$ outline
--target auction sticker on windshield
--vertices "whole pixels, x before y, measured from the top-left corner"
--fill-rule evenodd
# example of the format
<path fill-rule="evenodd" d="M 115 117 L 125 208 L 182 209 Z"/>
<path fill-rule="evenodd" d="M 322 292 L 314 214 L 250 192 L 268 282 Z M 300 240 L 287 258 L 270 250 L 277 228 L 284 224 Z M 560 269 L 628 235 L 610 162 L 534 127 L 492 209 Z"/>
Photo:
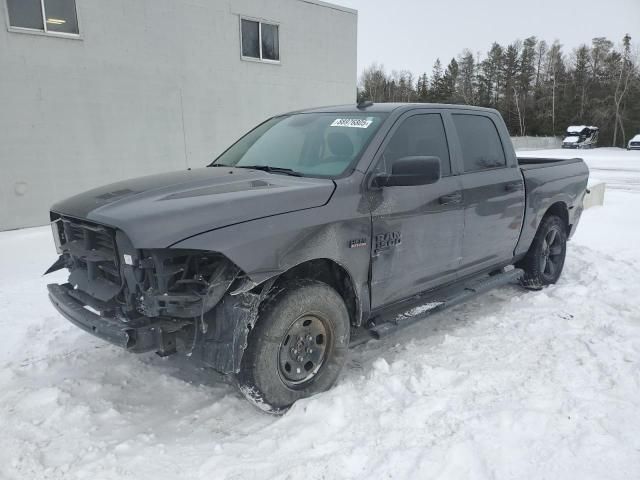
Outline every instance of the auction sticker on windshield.
<path fill-rule="evenodd" d="M 361 128 L 367 129 L 373 122 L 373 118 L 360 119 L 352 118 L 350 119 L 337 119 L 329 126 L 334 127 Z"/>

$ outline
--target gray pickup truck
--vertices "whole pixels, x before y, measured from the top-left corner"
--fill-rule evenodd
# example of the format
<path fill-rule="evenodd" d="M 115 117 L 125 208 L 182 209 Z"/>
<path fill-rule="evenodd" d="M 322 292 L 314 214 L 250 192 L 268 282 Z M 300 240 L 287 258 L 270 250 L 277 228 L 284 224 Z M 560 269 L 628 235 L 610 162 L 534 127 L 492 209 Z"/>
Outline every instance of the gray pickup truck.
<path fill-rule="evenodd" d="M 59 312 L 80 328 L 132 352 L 182 353 L 234 379 L 247 398 L 266 411 L 281 412 L 297 400 L 332 387 L 343 365 L 350 344 L 380 336 L 495 287 L 514 281 L 536 290 L 557 281 L 564 265 L 566 246 L 579 221 L 589 173 L 582 160 L 517 159 L 502 118 L 495 110 L 455 105 L 368 103 L 295 112 L 269 119 L 245 135 L 206 168 L 156 175 L 125 181 L 86 192 L 54 205 L 50 215 L 59 258 L 46 273 L 64 268 L 70 271 L 68 283 L 48 285 L 50 299 Z"/>

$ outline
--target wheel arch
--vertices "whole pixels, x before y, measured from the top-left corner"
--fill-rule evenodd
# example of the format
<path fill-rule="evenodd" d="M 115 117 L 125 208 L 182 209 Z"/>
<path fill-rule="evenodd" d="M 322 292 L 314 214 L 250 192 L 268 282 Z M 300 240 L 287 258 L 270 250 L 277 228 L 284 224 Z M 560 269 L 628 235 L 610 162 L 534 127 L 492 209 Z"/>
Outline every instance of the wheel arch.
<path fill-rule="evenodd" d="M 361 323 L 362 309 L 360 299 L 352 276 L 346 268 L 334 260 L 327 258 L 320 258 L 305 261 L 294 266 L 278 276 L 271 288 L 276 289 L 288 281 L 298 279 L 308 279 L 317 280 L 327 284 L 336 290 L 345 303 L 349 316 L 351 325 L 358 327 Z"/>
<path fill-rule="evenodd" d="M 570 230 L 569 215 L 569 211 L 568 207 L 566 203 L 562 201 L 557 201 L 548 208 L 545 213 L 542 217 L 538 225 L 538 229 L 539 229 L 543 219 L 550 215 L 555 215 L 562 219 L 565 225 L 566 231 L 568 235 Z"/>

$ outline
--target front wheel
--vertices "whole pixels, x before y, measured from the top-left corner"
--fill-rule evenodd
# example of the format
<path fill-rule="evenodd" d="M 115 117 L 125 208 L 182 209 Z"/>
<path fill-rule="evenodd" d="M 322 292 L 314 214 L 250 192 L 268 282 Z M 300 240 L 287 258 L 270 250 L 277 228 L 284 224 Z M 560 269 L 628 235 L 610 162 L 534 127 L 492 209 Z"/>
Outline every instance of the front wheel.
<path fill-rule="evenodd" d="M 566 255 L 567 235 L 565 223 L 559 216 L 549 215 L 544 217 L 526 256 L 518 265 L 525 273 L 522 282 L 523 286 L 533 289 L 539 289 L 545 286 L 556 283 L 560 276 L 564 265 Z"/>
<path fill-rule="evenodd" d="M 241 392 L 258 407 L 272 413 L 282 413 L 296 401 L 329 389 L 335 382 L 346 360 L 350 335 L 350 323 L 347 309 L 342 298 L 333 288 L 321 282 L 308 280 L 289 281 L 277 289 L 277 292 L 262 305 L 255 327 L 250 333 L 247 348 L 242 359 L 241 370 L 236 378 Z"/>

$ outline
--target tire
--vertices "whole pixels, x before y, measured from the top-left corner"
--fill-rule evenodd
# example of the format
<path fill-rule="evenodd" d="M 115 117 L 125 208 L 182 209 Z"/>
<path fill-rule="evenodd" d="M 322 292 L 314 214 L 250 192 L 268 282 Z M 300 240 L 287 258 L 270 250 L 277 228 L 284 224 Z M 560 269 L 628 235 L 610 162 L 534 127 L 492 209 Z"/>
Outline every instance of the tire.
<path fill-rule="evenodd" d="M 525 273 L 520 283 L 525 287 L 538 290 L 548 285 L 555 284 L 561 275 L 566 255 L 567 235 L 565 222 L 560 217 L 553 215 L 548 215 L 543 218 L 529 250 L 524 259 L 519 262 L 517 266 L 523 269 Z"/>
<path fill-rule="evenodd" d="M 289 282 L 280 287 L 274 295 L 262 304 L 254 329 L 249 334 L 247 348 L 242 359 L 240 372 L 236 377 L 239 388 L 246 398 L 263 410 L 275 414 L 283 413 L 296 401 L 327 390 L 334 384 L 346 360 L 350 336 L 350 325 L 349 314 L 342 298 L 333 288 L 322 282 L 309 280 L 299 280 Z"/>

